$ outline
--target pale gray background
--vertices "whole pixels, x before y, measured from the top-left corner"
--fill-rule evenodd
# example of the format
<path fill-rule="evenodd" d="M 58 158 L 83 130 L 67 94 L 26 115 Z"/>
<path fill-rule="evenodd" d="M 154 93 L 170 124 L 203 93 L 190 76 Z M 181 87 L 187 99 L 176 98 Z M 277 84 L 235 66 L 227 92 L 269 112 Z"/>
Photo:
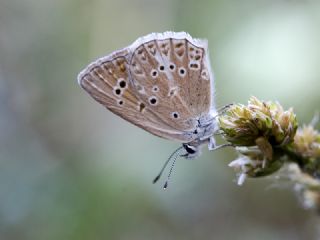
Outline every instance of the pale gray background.
<path fill-rule="evenodd" d="M 248 180 L 242 188 L 235 184 L 235 174 L 226 165 L 237 156 L 231 148 L 211 153 L 206 150 L 200 158 L 194 161 L 179 160 L 168 191 L 162 191 L 162 184 L 152 185 L 151 181 L 166 159 L 178 144 L 155 137 L 117 117 L 92 100 L 76 83 L 76 77 L 79 71 L 92 60 L 128 45 L 141 35 L 169 30 L 189 32 L 192 36 L 209 39 L 210 56 L 216 79 L 216 99 L 218 106 L 234 102 L 246 103 L 251 94 L 266 100 L 279 100 L 285 108 L 293 106 L 300 122 L 308 122 L 319 105 L 320 45 L 320 1 L 302 0 L 240 0 L 215 1 L 169 0 L 97 0 L 91 1 L 77 0 L 0 0 L 0 238 L 10 240 L 79 239 L 247 239 L 317 239 L 317 220 L 311 212 L 303 210 L 291 189 L 283 185 L 273 188 L 274 182 L 270 179 Z"/>

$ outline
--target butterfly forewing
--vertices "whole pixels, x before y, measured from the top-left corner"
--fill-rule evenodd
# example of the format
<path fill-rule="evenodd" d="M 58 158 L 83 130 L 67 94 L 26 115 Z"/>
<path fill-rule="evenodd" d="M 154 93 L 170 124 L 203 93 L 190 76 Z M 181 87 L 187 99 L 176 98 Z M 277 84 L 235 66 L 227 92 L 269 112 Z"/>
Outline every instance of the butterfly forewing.
<path fill-rule="evenodd" d="M 193 39 L 185 33 L 176 33 L 168 32 L 164 34 L 151 34 L 138 40 L 127 48 L 121 50 L 102 58 L 91 64 L 79 74 L 78 79 L 81 86 L 97 101 L 119 116 L 151 133 L 164 138 L 185 142 L 190 142 L 197 137 L 193 133 L 197 126 L 200 117 L 207 117 L 212 106 L 212 88 L 213 80 L 211 74 L 205 41 Z"/>
<path fill-rule="evenodd" d="M 186 38 L 180 39 L 175 39 L 174 35 L 165 39 L 154 39 L 143 42 L 134 50 L 131 61 L 130 66 L 133 81 L 140 98 L 149 104 L 151 111 L 161 119 L 168 125 L 178 130 L 186 132 L 192 131 L 197 123 L 196 120 L 201 114 L 208 114 L 210 107 L 211 83 L 206 55 L 206 42 L 200 42 L 201 46 L 196 46 Z"/>

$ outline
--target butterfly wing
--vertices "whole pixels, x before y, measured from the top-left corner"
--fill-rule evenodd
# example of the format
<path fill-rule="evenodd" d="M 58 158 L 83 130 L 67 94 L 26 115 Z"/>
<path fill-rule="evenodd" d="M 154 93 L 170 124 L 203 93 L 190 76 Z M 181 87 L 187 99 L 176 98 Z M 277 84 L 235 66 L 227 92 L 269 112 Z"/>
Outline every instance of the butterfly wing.
<path fill-rule="evenodd" d="M 78 75 L 78 83 L 97 101 L 117 115 L 155 135 L 168 139 L 184 142 L 190 142 L 198 136 L 193 133 L 196 128 L 199 118 L 209 116 L 211 111 L 214 107 L 213 100 L 213 82 L 208 57 L 206 41 L 193 39 L 187 33 L 178 33 L 169 32 L 162 34 L 151 34 L 139 39 L 127 48 L 97 60 L 91 64 Z"/>
<path fill-rule="evenodd" d="M 192 39 L 187 33 L 179 33 L 167 32 L 163 34 L 152 34 L 137 40 L 131 47 L 133 53 L 130 62 L 130 70 L 134 86 L 136 87 L 139 98 L 148 103 L 152 112 L 167 125 L 182 132 L 187 135 L 192 133 L 195 129 L 197 125 L 197 120 L 201 118 L 210 118 L 211 111 L 214 111 L 213 90 L 213 77 L 211 73 L 206 41 L 197 39 Z"/>
<path fill-rule="evenodd" d="M 130 122 L 148 131 L 155 135 L 169 139 L 185 142 L 185 138 L 181 134 L 181 132 L 169 126 L 163 122 L 152 112 L 144 101 L 139 98 L 130 80 L 129 67 L 127 58 L 130 54 L 127 48 L 100 59 L 92 63 L 79 74 L 78 81 L 82 88 L 90 94 L 96 101 L 100 103 L 112 112 Z"/>

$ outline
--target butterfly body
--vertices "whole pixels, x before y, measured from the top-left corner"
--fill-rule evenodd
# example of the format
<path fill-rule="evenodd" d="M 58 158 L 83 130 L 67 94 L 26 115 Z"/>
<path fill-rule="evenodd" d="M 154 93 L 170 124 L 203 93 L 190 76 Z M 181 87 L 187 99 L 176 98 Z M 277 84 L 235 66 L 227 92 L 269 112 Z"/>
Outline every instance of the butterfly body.
<path fill-rule="evenodd" d="M 183 143 L 185 151 L 184 157 L 189 158 L 197 156 L 201 145 L 208 143 L 211 149 L 214 145 L 213 133 L 217 131 L 217 124 L 215 118 L 217 113 L 214 105 L 213 76 L 210 66 L 206 41 L 192 38 L 189 34 L 185 33 L 166 32 L 164 33 L 153 33 L 139 39 L 129 46 L 97 60 L 85 68 L 78 76 L 78 81 L 82 88 L 88 92 L 93 98 L 111 111 L 124 119 L 157 136 Z"/>

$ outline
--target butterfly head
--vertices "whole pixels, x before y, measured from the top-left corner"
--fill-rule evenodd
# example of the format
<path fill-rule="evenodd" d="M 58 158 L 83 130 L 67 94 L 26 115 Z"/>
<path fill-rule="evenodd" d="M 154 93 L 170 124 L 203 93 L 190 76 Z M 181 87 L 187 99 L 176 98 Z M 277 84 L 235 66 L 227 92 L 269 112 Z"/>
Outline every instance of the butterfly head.
<path fill-rule="evenodd" d="M 185 143 L 182 145 L 185 151 L 185 153 L 181 155 L 183 157 L 187 159 L 190 159 L 198 157 L 200 154 L 200 145 L 194 142 L 192 143 Z"/>

